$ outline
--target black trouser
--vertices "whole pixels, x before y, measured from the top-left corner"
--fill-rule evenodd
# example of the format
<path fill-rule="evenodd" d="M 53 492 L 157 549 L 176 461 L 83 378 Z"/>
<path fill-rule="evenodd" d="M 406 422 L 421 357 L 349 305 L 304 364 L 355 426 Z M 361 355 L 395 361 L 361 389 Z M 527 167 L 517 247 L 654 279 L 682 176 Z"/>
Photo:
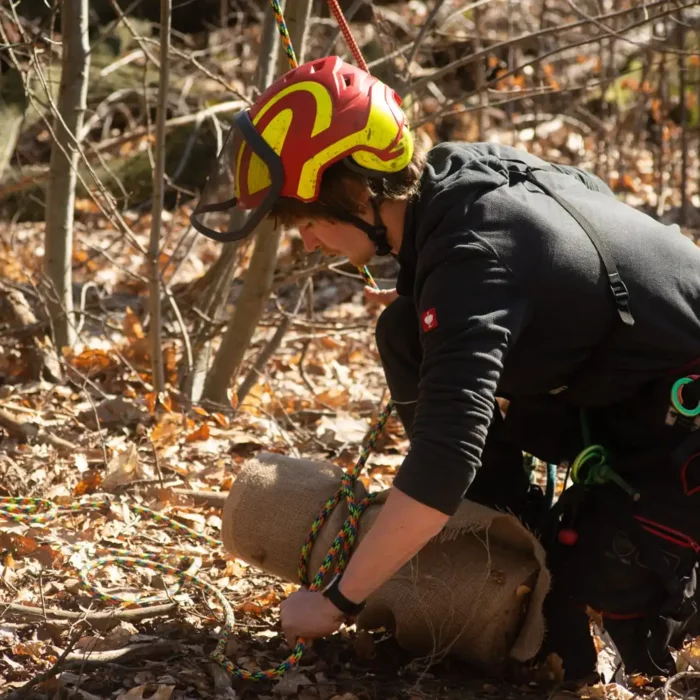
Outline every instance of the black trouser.
<path fill-rule="evenodd" d="M 634 486 L 643 496 L 637 505 L 619 486 L 608 484 L 587 489 L 572 488 L 558 505 L 563 522 L 552 516 L 549 530 L 542 534 L 553 584 L 544 606 L 548 631 L 542 654 L 556 652 L 563 659 L 567 678 L 580 678 L 594 670 L 595 654 L 589 630 L 586 606 L 603 613 L 604 624 L 620 651 L 628 672 L 660 673 L 670 670 L 668 646 L 681 644 L 684 631 L 694 623 L 693 606 L 698 603 L 693 578 L 698 556 L 691 548 L 670 541 L 666 530 L 657 538 L 642 528 L 635 515 L 700 540 L 700 489 L 685 487 L 676 467 L 670 468 L 666 457 L 648 459 L 643 469 L 633 469 Z M 483 452 L 481 467 L 467 493 L 469 499 L 494 508 L 513 512 L 531 526 L 540 522 L 523 464 L 523 450 L 549 462 L 570 459 L 582 448 L 577 408 L 568 410 L 553 397 L 511 401 L 504 421 L 496 405 Z M 416 309 L 412 299 L 400 297 L 383 311 L 377 323 L 376 339 L 386 378 L 398 414 L 410 438 L 414 418 L 422 353 Z M 640 420 L 630 420 L 631 410 L 639 411 L 644 402 L 636 398 L 632 409 L 602 411 L 598 421 L 617 448 L 632 439 L 629 432 L 650 433 Z M 579 538 L 574 546 L 559 544 L 556 531 L 562 527 L 574 528 Z M 674 598 L 673 587 L 685 593 Z M 664 422 L 654 414 L 654 425 Z"/>

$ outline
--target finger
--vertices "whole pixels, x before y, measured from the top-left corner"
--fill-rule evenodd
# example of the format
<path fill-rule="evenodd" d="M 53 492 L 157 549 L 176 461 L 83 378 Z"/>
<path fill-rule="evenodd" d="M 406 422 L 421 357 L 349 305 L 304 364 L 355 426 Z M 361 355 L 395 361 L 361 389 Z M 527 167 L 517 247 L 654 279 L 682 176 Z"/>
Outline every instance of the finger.
<path fill-rule="evenodd" d="M 364 293 L 367 300 L 372 302 L 381 304 L 386 306 L 396 298 L 396 294 L 395 290 L 379 290 L 369 287 L 364 287 Z"/>

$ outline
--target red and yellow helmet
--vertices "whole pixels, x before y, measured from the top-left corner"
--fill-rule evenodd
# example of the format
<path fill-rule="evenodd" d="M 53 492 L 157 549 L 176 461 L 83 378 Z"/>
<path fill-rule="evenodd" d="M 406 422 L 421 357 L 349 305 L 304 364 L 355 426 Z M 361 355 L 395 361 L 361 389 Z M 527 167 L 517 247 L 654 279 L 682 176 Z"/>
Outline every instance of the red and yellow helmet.
<path fill-rule="evenodd" d="M 318 199 L 323 172 L 331 165 L 345 158 L 348 166 L 374 177 L 399 171 L 408 165 L 413 155 L 414 144 L 399 97 L 392 89 L 368 73 L 334 56 L 307 62 L 280 77 L 263 93 L 252 107 L 236 116 L 217 164 L 217 171 L 210 180 L 199 204 L 192 216 L 192 224 L 201 232 L 220 241 L 233 241 L 247 236 L 269 212 L 278 197 L 292 197 L 308 203 Z M 250 211 L 243 226 L 227 226 L 225 232 L 212 230 L 198 221 L 198 214 L 234 208 Z"/>

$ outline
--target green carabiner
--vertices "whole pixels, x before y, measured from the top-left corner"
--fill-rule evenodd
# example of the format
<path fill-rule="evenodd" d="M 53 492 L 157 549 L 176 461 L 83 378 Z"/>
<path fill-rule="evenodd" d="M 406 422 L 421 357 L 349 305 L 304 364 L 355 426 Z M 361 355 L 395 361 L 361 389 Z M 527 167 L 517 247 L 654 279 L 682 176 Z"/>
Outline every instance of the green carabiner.
<path fill-rule="evenodd" d="M 697 378 L 697 376 L 687 376 L 679 379 L 673 385 L 671 392 L 671 401 L 674 408 L 682 415 L 688 417 L 695 417 L 700 415 L 700 403 L 693 409 L 689 409 L 685 408 L 682 402 L 682 387 L 686 384 L 694 382 Z"/>
<path fill-rule="evenodd" d="M 575 484 L 587 486 L 600 485 L 610 482 L 614 483 L 624 490 L 633 500 L 638 501 L 641 495 L 610 467 L 607 461 L 608 451 L 601 445 L 591 445 L 579 453 L 572 464 L 571 475 Z"/>
<path fill-rule="evenodd" d="M 581 451 L 574 460 L 571 470 L 571 475 L 573 483 L 591 486 L 606 483 L 607 479 L 602 478 L 601 468 L 605 466 L 607 457 L 607 452 L 602 445 L 590 445 Z M 593 464 L 589 463 L 595 460 Z M 584 467 L 586 470 L 584 474 Z"/>

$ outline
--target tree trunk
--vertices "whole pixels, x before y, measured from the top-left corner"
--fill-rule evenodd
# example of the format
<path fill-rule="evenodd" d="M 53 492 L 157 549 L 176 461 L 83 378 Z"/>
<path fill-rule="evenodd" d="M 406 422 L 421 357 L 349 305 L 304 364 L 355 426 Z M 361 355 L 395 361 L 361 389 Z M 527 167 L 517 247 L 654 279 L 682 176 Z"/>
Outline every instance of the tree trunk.
<path fill-rule="evenodd" d="M 194 287 L 203 289 L 200 298 L 195 299 L 195 305 L 209 319 L 216 321 L 223 314 L 234 277 L 240 242 L 234 242 L 223 246 L 219 257 L 203 277 L 195 283 Z M 211 344 L 208 321 L 199 320 L 192 334 L 193 342 L 193 363 L 190 373 L 181 368 L 181 390 L 196 403 L 201 397 L 211 357 Z M 258 88 L 261 92 L 271 84 L 274 79 L 277 59 L 280 43 L 276 21 L 269 5 L 266 11 L 261 39 L 260 60 L 256 74 Z M 242 214 L 239 210 L 234 210 L 231 215 L 243 222 Z M 237 228 L 235 221 L 232 228 Z"/>
<path fill-rule="evenodd" d="M 281 236 L 281 230 L 273 230 L 272 222 L 264 221 L 256 231 L 255 247 L 240 296 L 237 302 L 229 324 L 204 385 L 203 398 L 219 403 L 226 403 L 228 391 L 234 381 L 270 294 L 276 263 L 278 246 Z M 288 10 L 285 17 L 294 49 L 297 53 L 297 62 L 303 62 L 304 46 L 303 41 L 307 26 L 311 7 L 311 0 L 296 0 L 288 4 Z"/>
<path fill-rule="evenodd" d="M 48 306 L 52 321 L 57 349 L 71 345 L 74 337 L 71 263 L 73 219 L 78 152 L 74 140 L 81 131 L 86 104 L 89 62 L 88 19 L 88 0 L 63 0 L 61 16 L 62 46 L 62 68 L 58 104 L 59 113 L 54 120 L 55 141 L 52 145 L 50 161 L 50 183 L 47 195 L 45 241 L 45 271 L 52 287 L 49 293 Z"/>
<path fill-rule="evenodd" d="M 163 356 L 161 345 L 162 317 L 161 313 L 159 261 L 162 211 L 164 203 L 165 165 L 165 123 L 167 115 L 167 103 L 169 87 L 169 62 L 168 58 L 170 38 L 171 10 L 171 0 L 160 0 L 160 72 L 159 95 L 156 116 L 156 134 L 155 165 L 153 173 L 153 191 L 151 227 L 148 253 L 150 330 L 152 374 L 153 389 L 158 394 L 165 390 L 165 382 Z"/>
<path fill-rule="evenodd" d="M 20 73 L 15 68 L 11 68 L 0 78 L 0 180 L 11 159 L 15 149 L 27 106 L 27 101 Z"/>
<path fill-rule="evenodd" d="M 273 230 L 273 222 L 265 220 L 257 228 L 255 247 L 246 276 L 246 280 L 233 312 L 232 316 L 204 385 L 202 398 L 219 403 L 228 403 L 228 390 L 235 378 L 268 299 L 276 265 L 276 255 L 281 234 L 281 229 Z"/>

